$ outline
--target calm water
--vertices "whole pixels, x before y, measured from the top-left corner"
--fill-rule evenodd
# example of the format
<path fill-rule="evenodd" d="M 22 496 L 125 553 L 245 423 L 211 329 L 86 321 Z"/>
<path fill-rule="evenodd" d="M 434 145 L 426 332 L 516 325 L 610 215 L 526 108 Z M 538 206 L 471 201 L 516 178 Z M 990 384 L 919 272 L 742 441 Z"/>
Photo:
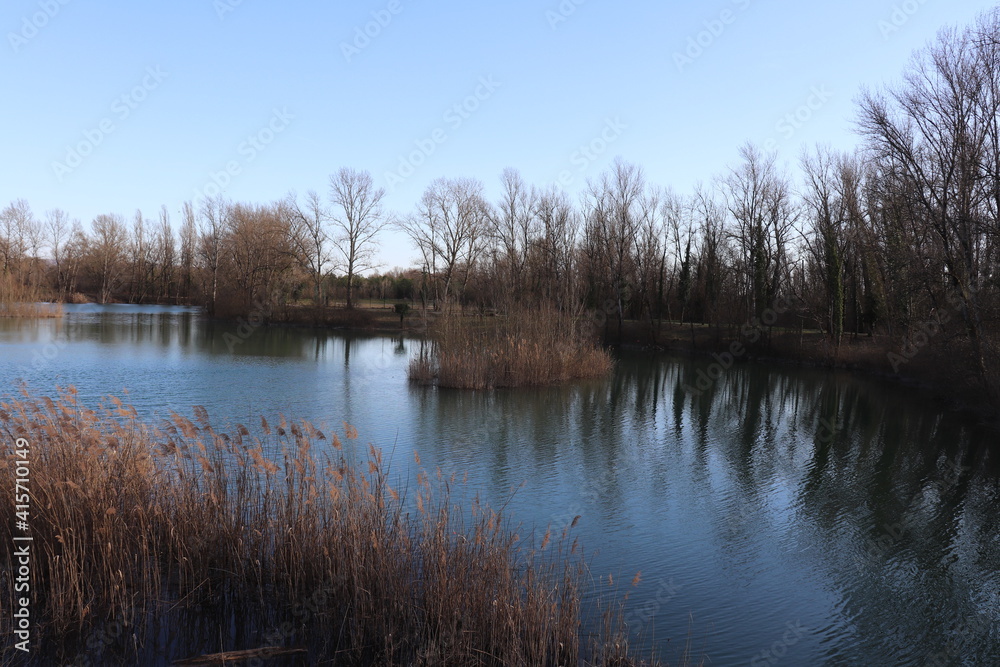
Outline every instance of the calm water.
<path fill-rule="evenodd" d="M 217 423 L 258 422 L 260 414 L 304 417 L 330 429 L 349 421 L 366 441 L 380 445 L 403 475 L 418 451 L 424 466 L 468 475 L 467 486 L 495 504 L 504 504 L 523 526 L 563 525 L 582 514 L 577 530 L 597 576 L 612 573 L 622 590 L 631 589 L 630 625 L 672 661 L 688 635 L 711 665 L 1000 665 L 1000 470 L 988 453 L 998 436 L 958 416 L 948 415 L 917 393 L 845 374 L 748 364 L 735 367 L 699 396 L 684 391 L 709 364 L 702 360 L 623 352 L 613 379 L 550 389 L 468 393 L 409 386 L 406 365 L 421 343 L 415 339 L 345 335 L 301 329 L 260 329 L 243 339 L 235 326 L 207 323 L 194 311 L 184 308 L 68 306 L 63 320 L 0 320 L 0 391 L 13 393 L 20 378 L 42 394 L 72 384 L 90 405 L 111 394 L 124 397 L 151 418 L 192 413 L 192 405 L 204 405 Z M 638 570 L 642 581 L 632 590 L 628 583 Z"/>

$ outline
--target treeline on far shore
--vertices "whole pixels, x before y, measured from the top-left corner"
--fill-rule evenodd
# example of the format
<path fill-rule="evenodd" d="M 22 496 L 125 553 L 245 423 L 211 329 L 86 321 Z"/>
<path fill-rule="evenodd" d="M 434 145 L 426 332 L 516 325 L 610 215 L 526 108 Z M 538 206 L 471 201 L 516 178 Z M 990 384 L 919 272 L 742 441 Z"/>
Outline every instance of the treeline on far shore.
<path fill-rule="evenodd" d="M 0 304 L 49 297 L 65 300 L 82 291 L 99 300 L 197 303 L 218 317 L 256 314 L 266 320 L 299 308 L 320 312 L 334 301 L 350 310 L 362 299 L 404 300 L 427 311 L 505 314 L 550 307 L 573 318 L 601 316 L 607 339 L 663 341 L 676 323 L 690 327 L 695 345 L 700 324 L 718 340 L 766 341 L 771 347 L 812 344 L 808 354 L 835 362 L 868 355 L 868 365 L 901 374 L 923 366 L 944 381 L 996 404 L 1000 395 L 1000 13 L 993 9 L 966 27 L 946 29 L 914 58 L 898 83 L 859 94 L 855 121 L 861 144 L 846 151 L 822 146 L 803 151 L 793 172 L 751 143 L 740 148 L 738 160 L 721 175 L 683 195 L 647 180 L 641 167 L 621 160 L 592 180 L 576 202 L 559 189 L 533 187 L 513 168 L 502 173 L 498 197 L 490 201 L 481 180 L 443 177 L 431 183 L 411 212 L 388 212 L 384 207 L 385 193 L 367 172 L 344 168 L 330 176 L 328 191 L 259 204 L 212 198 L 185 206 L 177 235 L 165 209 L 154 221 L 137 212 L 131 222 L 116 214 L 98 215 L 87 230 L 57 209 L 38 221 L 26 201 L 16 200 L 0 213 Z M 412 270 L 370 278 L 381 232 L 389 227 L 406 232 L 421 260 Z"/>

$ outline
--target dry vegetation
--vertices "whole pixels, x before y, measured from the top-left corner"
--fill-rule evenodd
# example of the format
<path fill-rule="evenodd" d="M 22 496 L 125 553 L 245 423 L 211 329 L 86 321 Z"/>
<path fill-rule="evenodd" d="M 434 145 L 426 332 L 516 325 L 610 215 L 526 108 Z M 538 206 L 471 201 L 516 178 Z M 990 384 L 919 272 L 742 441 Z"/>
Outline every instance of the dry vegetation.
<path fill-rule="evenodd" d="M 9 274 L 0 273 L 0 317 L 41 318 L 57 318 L 62 316 L 63 312 L 61 304 L 53 304 L 39 303 L 39 291 L 14 280 Z"/>
<path fill-rule="evenodd" d="M 79 404 L 72 389 L 55 400 L 24 397 L 0 408 L 0 432 L 8 443 L 21 436 L 30 443 L 31 526 L 34 554 L 32 584 L 36 636 L 63 661 L 76 655 L 67 638 L 85 635 L 109 619 L 124 619 L 128 638 L 157 636 L 141 629 L 181 607 L 196 619 L 188 632 L 219 636 L 212 605 L 226 599 L 237 627 L 259 627 L 240 645 L 227 646 L 234 658 L 307 649 L 309 662 L 335 658 L 338 664 L 515 665 L 640 664 L 629 649 L 620 625 L 611 622 L 588 638 L 580 631 L 586 568 L 575 540 L 550 533 L 529 546 L 499 513 L 476 501 L 459 508 L 451 493 L 456 480 L 420 471 L 416 486 L 404 492 L 392 487 L 380 451 L 357 449 L 356 430 L 344 424 L 345 441 L 303 422 L 270 425 L 262 418 L 259 438 L 241 425 L 228 435 L 213 430 L 203 409 L 196 409 L 196 424 L 176 414 L 159 429 L 141 423 L 134 409 L 117 401 L 94 412 Z M 12 454 L 4 456 L 0 495 L 9 499 L 13 493 Z M 91 660 L 107 660 L 112 647 L 90 643 L 83 649 Z M 0 632 L 11 637 L 12 619 L 7 605 L 0 609 Z M 290 612 L 310 600 L 314 613 L 306 621 Z M 13 578 L 2 577 L 3 599 L 13 600 Z M 11 545 L 12 526 L 4 521 L 0 539 Z M 199 655 L 168 655 L 189 660 L 211 652 L 205 643 Z M 274 639 L 273 627 L 291 628 Z M 12 567 L 8 551 L 2 568 Z"/>
<path fill-rule="evenodd" d="M 410 361 L 409 376 L 412 381 L 423 383 L 437 382 L 442 387 L 477 389 L 501 387 L 544 386 L 576 379 L 605 377 L 613 368 L 613 360 L 607 351 L 597 346 L 575 318 L 552 309 L 524 309 L 512 314 L 492 317 L 466 316 L 455 314 L 443 316 L 436 322 L 432 350 Z"/>
<path fill-rule="evenodd" d="M 10 303 L 6 304 L 0 304 L 0 317 L 21 318 L 32 318 L 36 319 L 45 318 L 61 318 L 63 315 L 63 308 L 61 304 L 36 303 Z"/>

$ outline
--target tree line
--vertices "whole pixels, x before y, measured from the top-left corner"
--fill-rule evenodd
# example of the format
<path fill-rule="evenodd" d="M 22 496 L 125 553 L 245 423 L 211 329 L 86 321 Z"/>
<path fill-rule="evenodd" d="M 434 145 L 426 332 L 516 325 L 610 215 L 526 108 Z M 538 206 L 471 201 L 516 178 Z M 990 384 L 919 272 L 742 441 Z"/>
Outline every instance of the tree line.
<path fill-rule="evenodd" d="M 514 168 L 502 172 L 499 198 L 490 202 L 481 180 L 443 177 L 430 184 L 411 213 L 393 214 L 384 209 L 385 193 L 366 172 L 343 168 L 330 177 L 328 191 L 261 204 L 212 199 L 185 206 L 177 235 L 165 208 L 154 221 L 137 214 L 130 222 L 115 213 L 95 217 L 88 232 L 61 210 L 49 211 L 39 223 L 24 200 L 14 201 L 0 213 L 1 300 L 29 294 L 49 294 L 62 300 L 81 290 L 102 300 L 174 300 L 202 304 L 214 315 L 261 313 L 304 302 L 324 307 L 335 290 L 352 309 L 360 289 L 410 299 L 432 309 L 468 308 L 500 311 L 546 304 L 568 312 L 604 311 L 619 339 L 626 320 L 641 321 L 655 335 L 666 321 L 734 328 L 761 321 L 779 298 L 794 305 L 776 323 L 821 330 L 835 351 L 847 340 L 885 336 L 904 358 L 923 344 L 952 346 L 979 380 L 996 387 L 1000 255 L 1000 13 L 994 9 L 964 28 L 948 28 L 915 56 L 898 84 L 860 94 L 856 123 L 861 143 L 849 152 L 821 146 L 803 152 L 794 176 L 771 154 L 750 143 L 740 148 L 738 161 L 723 174 L 683 195 L 649 182 L 640 167 L 621 160 L 591 181 L 576 202 L 560 189 L 530 186 Z M 361 279 L 375 268 L 380 233 L 390 226 L 405 232 L 420 255 L 419 265 L 407 274 Z"/>
<path fill-rule="evenodd" d="M 330 195 L 325 199 L 312 190 L 301 199 L 293 193 L 278 201 L 266 203 L 231 202 L 220 196 L 183 205 L 178 233 L 165 206 L 154 221 L 139 211 L 130 219 L 115 213 L 97 215 L 87 229 L 60 209 L 50 210 L 39 220 L 24 199 L 15 200 L 0 212 L 0 258 L 2 265 L 0 303 L 43 298 L 66 301 L 87 297 L 101 302 L 202 304 L 213 315 L 247 314 L 253 309 L 264 315 L 279 306 L 309 301 L 325 305 L 332 290 L 344 292 L 348 309 L 353 307 L 356 294 L 371 298 L 412 298 L 412 280 L 400 274 L 364 276 L 374 268 L 378 234 L 391 220 L 383 209 L 384 189 L 376 188 L 369 173 L 345 168 L 330 177 Z"/>

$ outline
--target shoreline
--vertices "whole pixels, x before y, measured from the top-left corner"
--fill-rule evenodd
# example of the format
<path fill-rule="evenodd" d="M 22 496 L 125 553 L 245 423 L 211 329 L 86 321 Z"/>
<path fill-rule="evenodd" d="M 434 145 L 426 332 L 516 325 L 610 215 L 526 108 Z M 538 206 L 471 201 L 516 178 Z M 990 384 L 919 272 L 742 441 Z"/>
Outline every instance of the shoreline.
<path fill-rule="evenodd" d="M 1000 406 L 983 398 L 981 390 L 967 381 L 947 374 L 948 362 L 941 359 L 941 350 L 931 347 L 920 350 L 905 366 L 910 372 L 894 372 L 887 357 L 891 353 L 898 353 L 884 336 L 866 337 L 845 335 L 839 350 L 833 355 L 826 335 L 815 331 L 803 332 L 774 329 L 768 341 L 745 346 L 745 352 L 734 359 L 733 364 L 750 362 L 844 371 L 860 378 L 879 380 L 895 386 L 918 391 L 932 398 L 946 410 L 975 420 L 988 428 L 1000 431 Z M 309 307 L 298 306 L 275 312 L 263 326 L 283 327 L 378 335 L 427 337 L 429 326 L 439 314 L 428 310 L 426 323 L 419 308 L 412 309 L 401 324 L 391 302 L 375 306 L 359 306 L 350 311 L 342 307 L 328 307 L 317 313 Z M 607 347 L 709 358 L 713 355 L 725 355 L 740 338 L 732 336 L 732 327 L 695 324 L 693 333 L 691 325 L 662 321 L 654 332 L 648 321 L 625 320 L 620 343 L 614 343 L 616 333 L 610 324 L 601 332 L 602 344 Z M 211 317 L 203 311 L 206 320 L 221 323 L 239 323 L 246 316 L 218 315 Z"/>
<path fill-rule="evenodd" d="M 828 348 L 829 339 L 820 332 L 775 332 L 770 341 L 746 347 L 746 352 L 733 359 L 733 364 L 752 363 L 772 364 L 846 372 L 857 378 L 880 381 L 892 386 L 920 392 L 932 399 L 946 411 L 970 418 L 991 429 L 1000 431 L 1000 406 L 983 397 L 981 389 L 968 382 L 949 375 L 946 364 L 941 362 L 941 351 L 933 348 L 924 349 L 905 365 L 911 372 L 893 372 L 887 356 L 898 352 L 878 338 L 860 337 L 852 341 L 846 335 L 837 354 L 832 356 Z M 706 358 L 729 353 L 730 346 L 740 340 L 729 335 L 725 327 L 717 330 L 706 325 L 698 327 L 710 335 L 691 339 L 689 325 L 666 324 L 652 343 L 647 322 L 628 321 L 623 333 L 642 333 L 621 345 L 624 349 L 642 349 L 664 353 Z"/>
<path fill-rule="evenodd" d="M 819 332 L 773 331 L 769 341 L 746 347 L 746 352 L 735 359 L 734 363 L 763 363 L 849 372 L 856 377 L 881 381 L 894 386 L 918 391 L 932 398 L 946 410 L 975 420 L 985 426 L 1000 431 L 1000 407 L 981 398 L 980 390 L 966 383 L 956 389 L 957 380 L 941 370 L 945 365 L 938 363 L 940 351 L 933 348 L 924 349 L 905 365 L 912 372 L 893 372 L 887 356 L 895 351 L 884 338 L 856 337 L 845 336 L 837 355 L 830 355 L 828 336 Z M 709 358 L 717 354 L 725 354 L 738 339 L 729 335 L 730 328 L 696 324 L 696 335 L 692 341 L 690 326 L 663 321 L 658 332 L 651 332 L 648 321 L 627 320 L 624 324 L 621 344 L 610 343 L 615 337 L 611 327 L 604 330 L 602 344 L 612 348 L 655 351 L 665 353 Z M 387 306 L 383 309 L 363 309 L 383 315 L 366 326 L 330 326 L 297 319 L 273 321 L 268 325 L 327 329 L 345 332 L 423 336 L 429 335 L 418 311 L 412 311 L 404 328 L 398 328 L 398 316 Z M 437 317 L 435 313 L 428 316 L 429 323 Z M 222 321 L 236 321 L 228 318 L 216 318 Z"/>

